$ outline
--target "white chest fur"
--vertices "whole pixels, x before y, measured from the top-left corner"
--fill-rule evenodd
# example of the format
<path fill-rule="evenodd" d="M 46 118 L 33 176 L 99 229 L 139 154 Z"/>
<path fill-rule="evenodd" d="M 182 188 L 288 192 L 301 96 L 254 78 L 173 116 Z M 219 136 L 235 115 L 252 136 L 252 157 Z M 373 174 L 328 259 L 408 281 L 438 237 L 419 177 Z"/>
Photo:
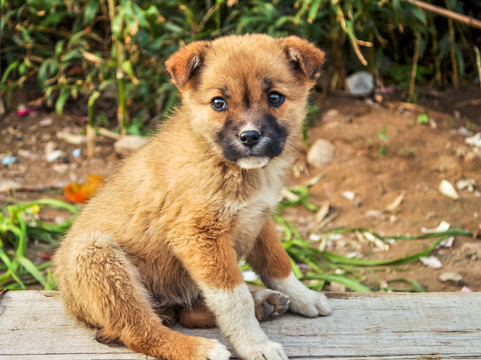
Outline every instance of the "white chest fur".
<path fill-rule="evenodd" d="M 269 164 L 267 168 L 263 169 L 259 169 L 259 186 L 248 200 L 243 201 L 237 200 L 231 201 L 226 205 L 235 220 L 235 240 L 237 249 L 239 256 L 248 253 L 261 229 L 271 214 L 274 208 L 280 199 L 280 192 L 283 185 L 284 173 L 286 166 L 286 162 L 282 161 L 277 161 Z"/>

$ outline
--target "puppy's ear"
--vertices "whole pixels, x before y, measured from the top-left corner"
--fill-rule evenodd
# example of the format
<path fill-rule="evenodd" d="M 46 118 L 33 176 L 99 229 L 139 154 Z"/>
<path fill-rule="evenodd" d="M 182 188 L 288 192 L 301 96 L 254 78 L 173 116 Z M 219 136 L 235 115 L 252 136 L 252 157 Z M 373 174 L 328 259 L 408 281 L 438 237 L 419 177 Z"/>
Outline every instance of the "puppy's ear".
<path fill-rule="evenodd" d="M 194 74 L 194 73 L 200 69 L 203 64 L 205 55 L 205 51 L 208 46 L 208 42 L 204 41 L 196 41 L 184 46 L 168 58 L 165 64 L 167 70 L 170 74 L 172 83 L 181 91 Z"/>
<path fill-rule="evenodd" d="M 311 80 L 315 80 L 320 77 L 322 66 L 325 60 L 325 53 L 313 44 L 296 36 L 290 36 L 288 37 L 279 39 L 282 47 L 287 56 L 288 60 Z"/>

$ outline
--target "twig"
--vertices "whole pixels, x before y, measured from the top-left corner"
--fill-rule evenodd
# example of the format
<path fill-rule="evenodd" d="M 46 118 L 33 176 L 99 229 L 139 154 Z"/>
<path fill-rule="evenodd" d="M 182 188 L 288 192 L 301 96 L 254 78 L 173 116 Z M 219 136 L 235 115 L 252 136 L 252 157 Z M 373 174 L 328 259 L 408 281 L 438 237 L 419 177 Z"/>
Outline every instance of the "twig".
<path fill-rule="evenodd" d="M 457 21 L 462 22 L 469 26 L 481 29 L 481 21 L 469 16 L 459 14 L 455 12 L 435 5 L 429 4 L 419 0 L 404 0 L 421 8 L 452 19 Z"/>
<path fill-rule="evenodd" d="M 477 98 L 479 99 L 474 99 L 462 101 L 455 103 L 455 107 L 458 108 L 469 106 L 474 106 L 481 105 L 481 98 Z"/>
<path fill-rule="evenodd" d="M 7 289 L 0 289 L 0 300 L 9 290 Z"/>
<path fill-rule="evenodd" d="M 476 65 L 478 73 L 478 78 L 480 81 L 480 88 L 481 86 L 481 57 L 480 52 L 477 46 L 474 46 L 475 53 L 476 59 Z"/>
<path fill-rule="evenodd" d="M 455 48 L 455 33 L 453 20 L 452 18 L 448 18 L 448 31 L 450 42 L 450 56 L 452 64 L 452 84 L 454 88 L 454 89 L 458 89 L 459 85 L 458 70 L 458 65 L 456 57 Z M 446 6 L 450 7 L 450 3 L 448 1 Z"/>

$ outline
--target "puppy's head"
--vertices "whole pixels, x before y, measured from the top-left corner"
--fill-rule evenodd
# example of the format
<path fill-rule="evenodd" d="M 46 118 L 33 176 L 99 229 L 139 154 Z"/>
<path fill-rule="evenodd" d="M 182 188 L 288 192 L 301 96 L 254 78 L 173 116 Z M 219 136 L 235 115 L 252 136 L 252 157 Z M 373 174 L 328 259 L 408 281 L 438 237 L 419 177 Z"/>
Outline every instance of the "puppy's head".
<path fill-rule="evenodd" d="M 183 106 L 190 109 L 189 113 L 193 130 L 208 141 L 226 159 L 245 169 L 265 167 L 271 159 L 282 154 L 286 146 L 300 133 L 301 123 L 305 115 L 306 100 L 310 89 L 320 75 L 322 65 L 324 61 L 324 53 L 309 42 L 293 36 L 285 38 L 275 39 L 265 35 L 251 35 L 222 37 L 210 42 L 201 41 L 192 43 L 182 48 L 166 61 L 166 67 L 172 77 L 172 81 L 182 93 Z"/>

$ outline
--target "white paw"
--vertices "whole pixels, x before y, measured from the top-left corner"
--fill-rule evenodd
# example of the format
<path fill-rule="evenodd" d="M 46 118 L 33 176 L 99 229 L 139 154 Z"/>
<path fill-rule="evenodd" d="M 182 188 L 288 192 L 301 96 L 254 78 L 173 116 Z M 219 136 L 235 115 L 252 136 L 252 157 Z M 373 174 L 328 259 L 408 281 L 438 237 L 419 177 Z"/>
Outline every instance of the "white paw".
<path fill-rule="evenodd" d="M 251 347 L 245 351 L 243 351 L 241 355 L 243 359 L 248 360 L 288 360 L 288 358 L 284 351 L 282 347 L 279 343 L 269 341 L 267 342 L 258 344 Z"/>
<path fill-rule="evenodd" d="M 229 360 L 231 354 L 230 353 L 225 346 L 216 340 L 212 340 L 213 348 L 209 351 L 208 355 L 207 360 Z"/>
<path fill-rule="evenodd" d="M 324 294 L 320 293 L 310 290 L 306 289 L 301 295 L 294 298 L 291 296 L 290 310 L 296 313 L 309 317 L 325 316 L 330 315 L 332 311 L 329 303 L 327 299 Z"/>

